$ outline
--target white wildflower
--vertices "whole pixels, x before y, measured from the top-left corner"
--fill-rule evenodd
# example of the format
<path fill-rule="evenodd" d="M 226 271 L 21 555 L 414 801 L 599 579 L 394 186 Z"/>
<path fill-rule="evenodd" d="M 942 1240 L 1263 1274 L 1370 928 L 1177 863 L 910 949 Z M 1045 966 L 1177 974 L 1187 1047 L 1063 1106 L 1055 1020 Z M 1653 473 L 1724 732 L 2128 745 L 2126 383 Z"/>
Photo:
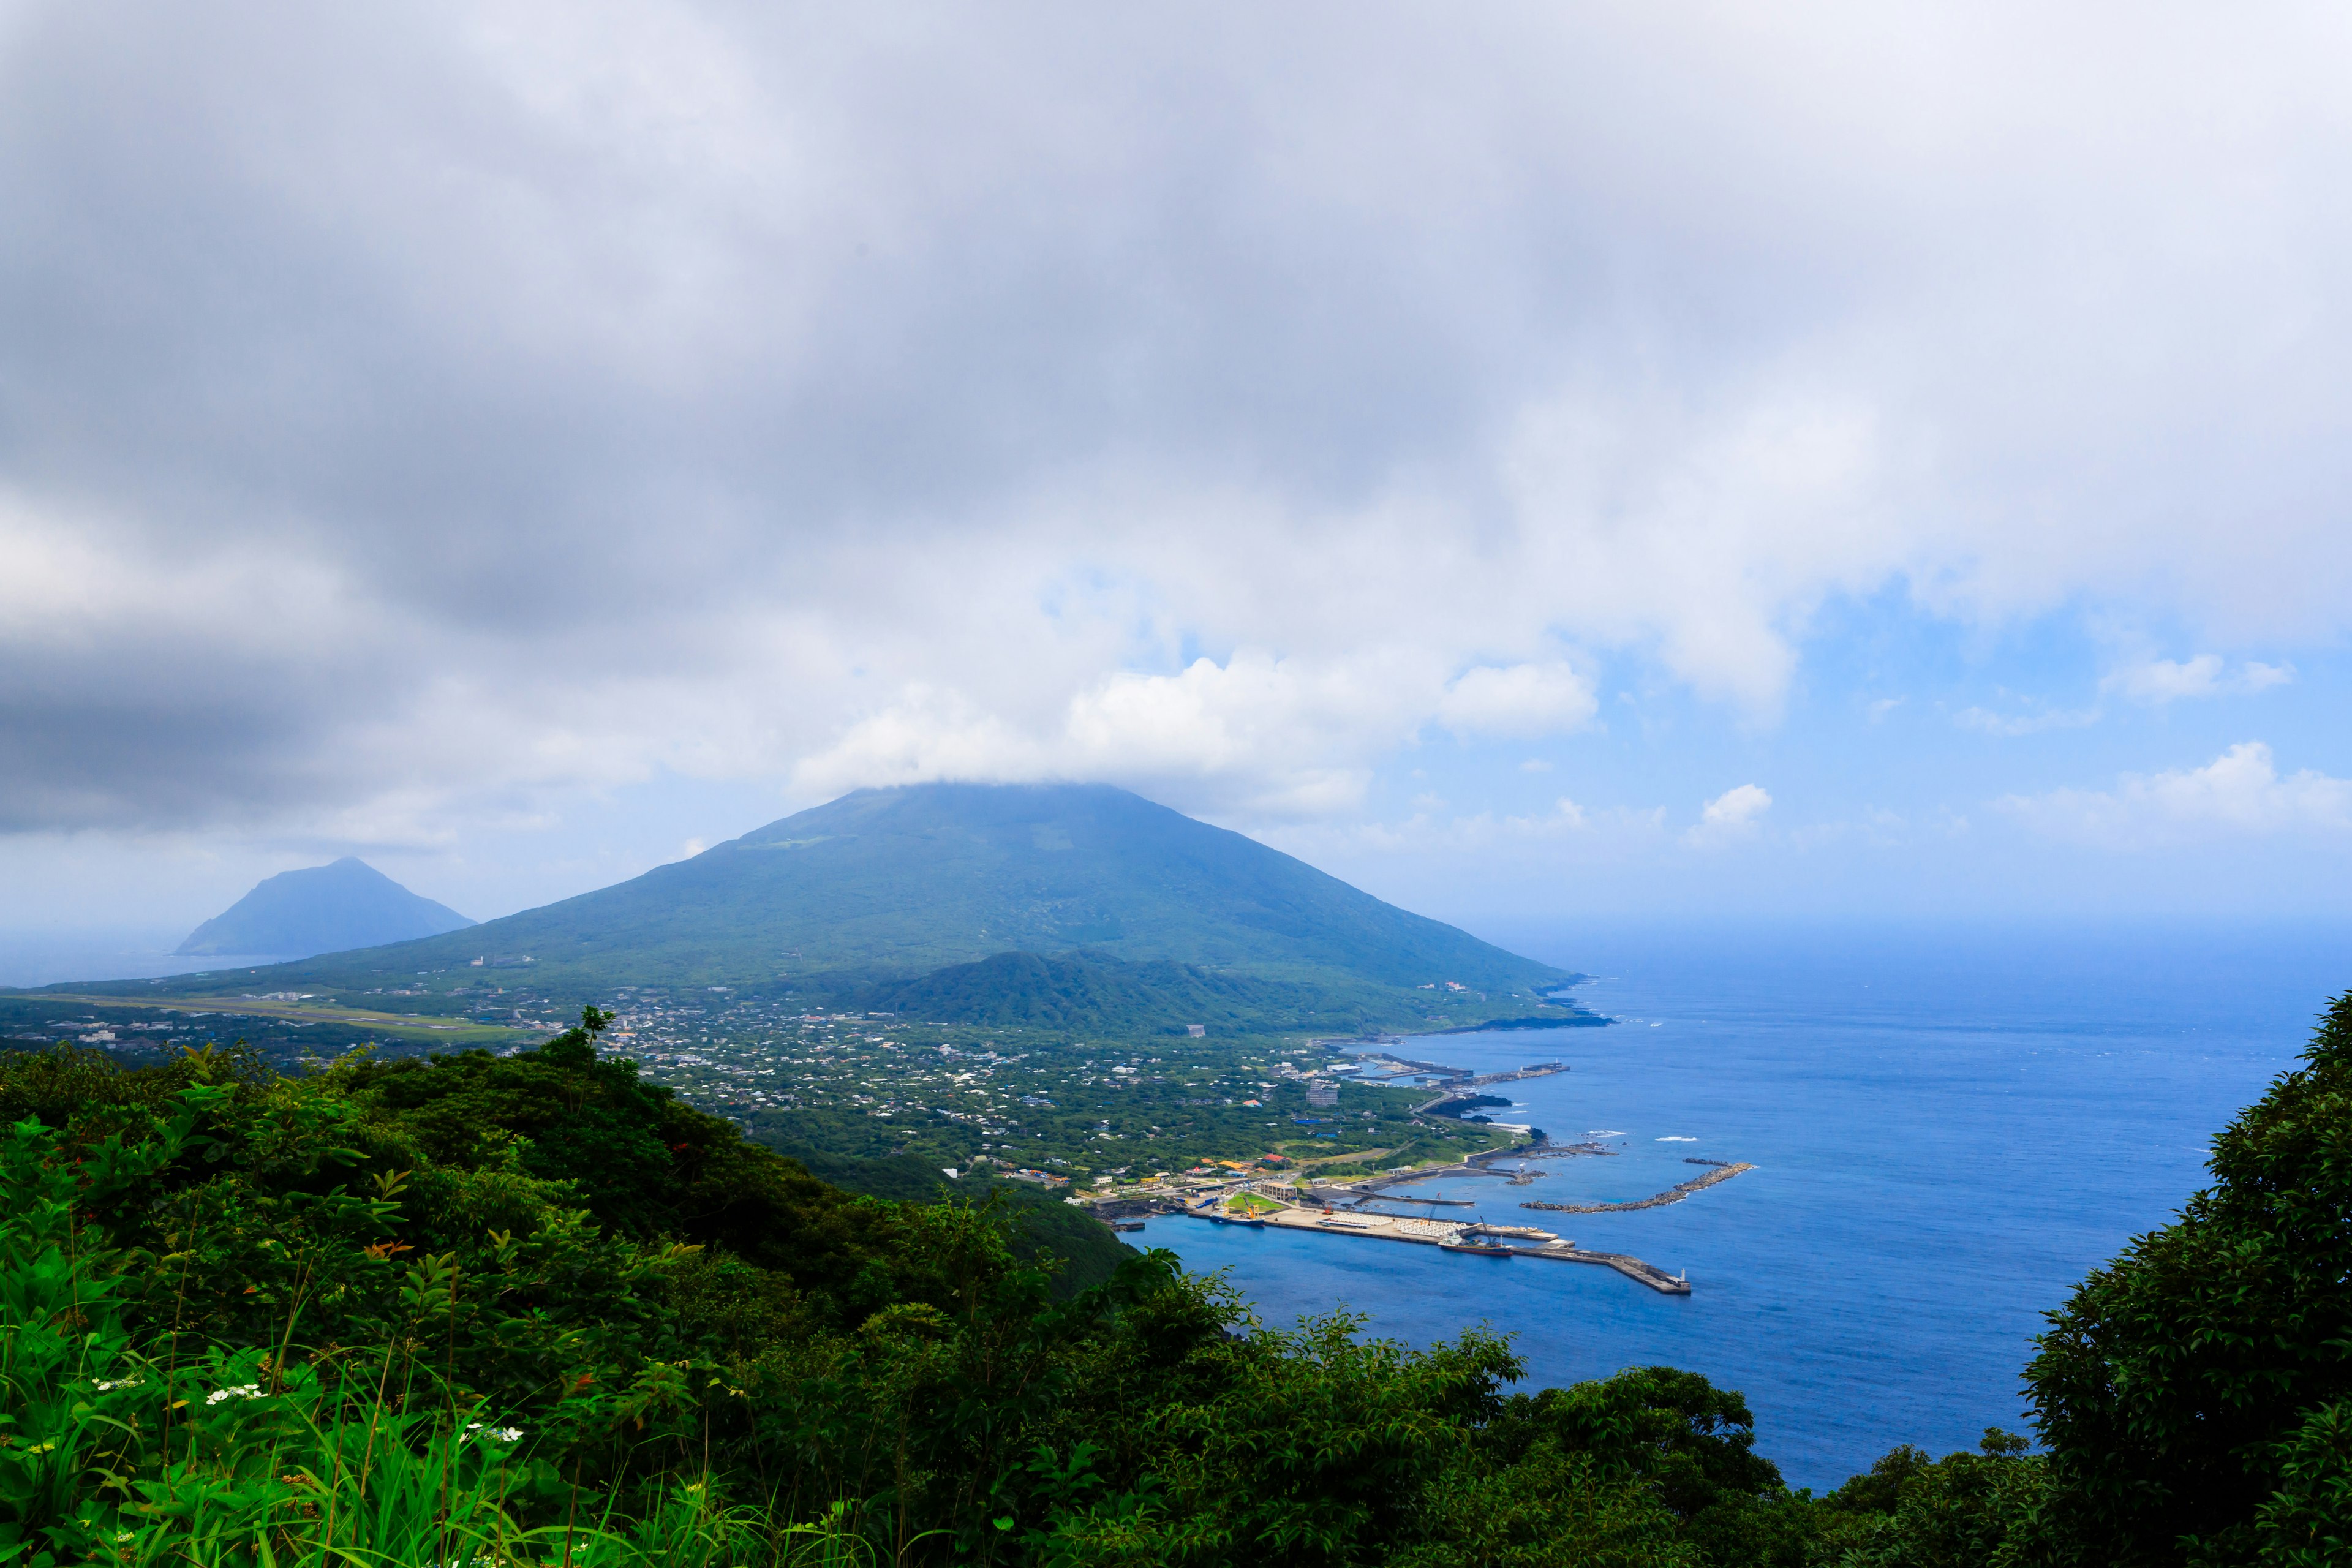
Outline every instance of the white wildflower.
<path fill-rule="evenodd" d="M 95 1387 L 98 1392 L 110 1392 L 123 1388 L 140 1386 L 142 1380 L 135 1375 L 125 1378 L 101 1381 L 96 1384 Z"/>
<path fill-rule="evenodd" d="M 524 1435 L 520 1427 L 489 1428 L 485 1435 L 509 1443 L 520 1440 Z M 463 1442 L 467 1436 L 484 1431 L 484 1424 L 480 1422 L 468 1423 L 458 1441 Z"/>
<path fill-rule="evenodd" d="M 205 1397 L 207 1405 L 217 1405 L 230 1398 L 255 1398 L 260 1396 L 261 1392 L 257 1384 L 248 1384 L 242 1385 L 227 1386 L 215 1390 Z"/>

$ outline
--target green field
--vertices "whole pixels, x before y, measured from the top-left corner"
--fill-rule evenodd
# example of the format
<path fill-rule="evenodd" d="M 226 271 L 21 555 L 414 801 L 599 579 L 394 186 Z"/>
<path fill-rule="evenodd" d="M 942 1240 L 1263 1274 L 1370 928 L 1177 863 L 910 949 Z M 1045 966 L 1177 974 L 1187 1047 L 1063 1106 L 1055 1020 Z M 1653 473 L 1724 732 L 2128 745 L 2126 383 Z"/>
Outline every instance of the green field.
<path fill-rule="evenodd" d="M 398 1048 L 502 1048 L 547 1034 L 456 1015 L 396 1013 L 341 1005 L 325 997 L 291 1002 L 236 994 L 194 994 L 157 997 L 81 992 L 0 993 L 0 1040 L 21 1047 L 91 1037 L 119 1053 L 247 1043 L 278 1059 L 333 1056 L 360 1046 L 377 1045 Z"/>

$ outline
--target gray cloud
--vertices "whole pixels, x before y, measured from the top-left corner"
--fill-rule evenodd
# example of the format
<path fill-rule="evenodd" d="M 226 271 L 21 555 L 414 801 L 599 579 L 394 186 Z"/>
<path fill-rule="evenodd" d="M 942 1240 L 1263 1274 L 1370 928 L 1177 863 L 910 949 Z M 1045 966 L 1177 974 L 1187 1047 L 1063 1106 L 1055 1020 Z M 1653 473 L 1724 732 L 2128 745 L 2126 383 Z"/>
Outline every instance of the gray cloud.
<path fill-rule="evenodd" d="M 677 771 L 832 785 L 934 771 L 1123 776 L 1200 802 L 1308 816 L 1344 805 L 1375 760 L 1444 718 L 1449 690 L 1554 694 L 1623 648 L 1767 721 L 1823 598 L 1901 582 L 1944 613 L 1995 617 L 2100 595 L 2232 636 L 2331 637 L 2352 584 L 2342 510 L 2347 333 L 2332 280 L 2351 258 L 2330 192 L 2348 139 L 2332 72 L 2345 23 L 2318 7 L 2221 20 L 2192 12 L 1833 9 L 1753 23 L 1723 12 L 1330 6 L 1154 14 L 1073 7 L 216 7 L 142 16 L 28 5 L 0 35 L 0 829 L 242 827 L 411 841 L 450 816 L 526 810 L 537 792 Z"/>

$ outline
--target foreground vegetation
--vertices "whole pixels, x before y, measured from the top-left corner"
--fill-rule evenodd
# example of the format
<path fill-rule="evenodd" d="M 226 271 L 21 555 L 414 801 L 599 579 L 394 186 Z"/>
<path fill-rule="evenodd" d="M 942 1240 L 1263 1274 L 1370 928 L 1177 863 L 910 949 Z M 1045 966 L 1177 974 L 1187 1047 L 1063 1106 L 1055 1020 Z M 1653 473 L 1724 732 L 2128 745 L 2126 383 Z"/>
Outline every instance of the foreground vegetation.
<path fill-rule="evenodd" d="M 2306 1061 L 2215 1142 L 2215 1187 L 2086 1282 L 2054 1321 L 2028 1374 L 2042 1447 L 2002 1434 L 1942 1461 L 1903 1448 L 1825 1499 L 1789 1491 L 1762 1456 L 1740 1396 L 1668 1368 L 1528 1394 L 1507 1343 L 1479 1333 L 1422 1352 L 1360 1338 L 1344 1317 L 1277 1330 L 1163 1254 L 1131 1258 L 1088 1285 L 1001 1203 L 904 1203 L 842 1192 L 596 1053 L 600 1015 L 533 1053 L 384 1062 L 356 1057 L 307 1078 L 278 1077 L 252 1057 L 198 1050 L 138 1071 L 69 1047 L 0 1059 L 0 1563 L 28 1564 L 949 1563 L 1535 1568 L 1539 1565 L 2325 1564 L 2352 1556 L 2352 995 L 2333 1006 Z"/>

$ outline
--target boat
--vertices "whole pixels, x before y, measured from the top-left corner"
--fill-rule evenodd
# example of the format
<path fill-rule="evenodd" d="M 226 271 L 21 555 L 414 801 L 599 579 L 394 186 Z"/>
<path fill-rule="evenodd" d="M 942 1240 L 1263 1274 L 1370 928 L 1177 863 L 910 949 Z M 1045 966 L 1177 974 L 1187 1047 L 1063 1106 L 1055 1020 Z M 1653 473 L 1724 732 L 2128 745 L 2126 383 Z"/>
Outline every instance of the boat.
<path fill-rule="evenodd" d="M 1254 1228 L 1265 1228 L 1266 1223 L 1263 1217 L 1245 1217 L 1210 1213 L 1202 1215 L 1218 1225 L 1237 1226 Z"/>
<path fill-rule="evenodd" d="M 1472 1239 L 1457 1236 L 1441 1240 L 1437 1245 L 1444 1249 L 1486 1257 L 1513 1257 L 1517 1249 L 1504 1243 Z"/>

